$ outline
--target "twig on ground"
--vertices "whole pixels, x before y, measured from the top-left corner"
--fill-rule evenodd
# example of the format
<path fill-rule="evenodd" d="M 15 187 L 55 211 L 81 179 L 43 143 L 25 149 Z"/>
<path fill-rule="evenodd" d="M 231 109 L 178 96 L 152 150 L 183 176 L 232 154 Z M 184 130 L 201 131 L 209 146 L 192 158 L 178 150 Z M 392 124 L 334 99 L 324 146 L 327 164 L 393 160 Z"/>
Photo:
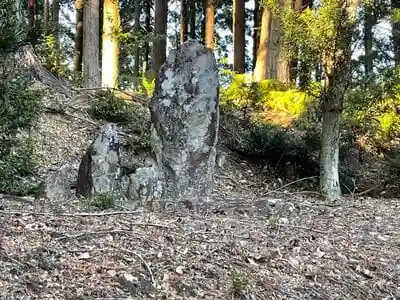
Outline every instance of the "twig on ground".
<path fill-rule="evenodd" d="M 268 191 L 263 194 L 263 196 L 273 193 L 277 192 L 282 189 L 289 186 L 299 182 L 311 179 L 317 178 L 317 176 L 312 176 L 303 178 L 297 180 L 284 185 L 274 190 Z"/>
<path fill-rule="evenodd" d="M 141 255 L 133 251 L 122 247 L 123 248 L 119 248 L 123 251 L 134 255 L 139 258 L 146 268 L 149 273 L 151 280 L 152 284 L 155 286 L 156 286 L 156 282 L 153 274 L 149 265 L 148 264 Z"/>
<path fill-rule="evenodd" d="M 214 174 L 214 177 L 222 179 L 227 179 L 232 181 L 235 185 L 239 185 L 237 181 L 231 177 L 226 175 L 224 175 Z"/>
<path fill-rule="evenodd" d="M 95 126 L 97 126 L 99 125 L 95 122 L 87 118 L 81 117 L 67 112 L 63 109 L 57 109 L 49 107 L 45 107 L 46 112 L 54 114 L 58 114 L 67 116 L 75 118 L 80 120 L 83 121 L 87 122 Z M 70 105 L 69 107 L 71 107 Z"/>
<path fill-rule="evenodd" d="M 354 194 L 354 196 L 361 196 L 369 193 L 370 192 L 371 192 L 377 189 L 378 187 L 379 189 L 379 185 L 376 185 L 364 191 L 357 193 Z"/>
<path fill-rule="evenodd" d="M 0 214 L 6 215 L 13 214 L 21 214 L 49 216 L 55 216 L 76 217 L 100 217 L 105 216 L 122 215 L 135 214 L 139 214 L 143 212 L 142 210 L 126 211 L 113 211 L 109 212 L 89 213 L 58 213 L 42 212 L 28 211 L 24 211 L 20 210 L 22 211 L 0 211 Z M 150 226 L 152 225 L 144 223 L 140 223 L 136 225 L 145 225 Z M 152 224 L 153 226 L 156 224 Z"/>
<path fill-rule="evenodd" d="M 133 100 L 136 100 L 136 98 L 144 102 L 148 102 L 150 98 L 145 96 L 138 95 L 134 93 L 130 93 L 126 91 L 115 88 L 101 87 L 95 87 L 93 88 L 73 88 L 74 91 L 82 92 L 83 91 L 89 91 L 104 90 L 108 90 L 121 93 L 129 97 Z"/>
<path fill-rule="evenodd" d="M 12 262 L 22 267 L 27 266 L 28 266 L 35 269 L 37 268 L 36 266 L 28 262 L 21 262 L 8 255 L 5 251 L 0 249 L 0 254 L 4 257 L 11 262 Z"/>
<path fill-rule="evenodd" d="M 90 231 L 79 233 L 80 234 L 61 236 L 63 237 L 56 238 L 57 241 L 59 241 L 67 239 L 77 239 L 87 235 L 98 235 L 109 234 L 126 233 L 130 234 L 134 232 L 130 230 L 116 229 L 118 230 L 110 230 L 94 231 Z"/>
<path fill-rule="evenodd" d="M 296 228 L 308 231 L 311 231 L 323 234 L 327 234 L 329 232 L 325 231 L 319 230 L 307 227 L 297 225 L 287 224 L 279 224 L 279 226 L 286 227 Z"/>

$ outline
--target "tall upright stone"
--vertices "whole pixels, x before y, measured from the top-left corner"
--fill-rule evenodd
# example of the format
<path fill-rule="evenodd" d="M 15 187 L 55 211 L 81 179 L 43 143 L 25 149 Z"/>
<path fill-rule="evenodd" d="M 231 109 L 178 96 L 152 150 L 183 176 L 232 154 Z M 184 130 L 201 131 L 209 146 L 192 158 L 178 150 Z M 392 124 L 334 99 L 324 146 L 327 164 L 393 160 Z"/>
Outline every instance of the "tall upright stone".
<path fill-rule="evenodd" d="M 200 196 L 207 195 L 212 187 L 213 176 L 216 158 L 216 145 L 218 136 L 219 116 L 218 92 L 219 84 L 219 77 L 217 65 L 213 52 L 196 41 L 189 40 L 178 49 L 170 52 L 157 77 L 155 94 L 150 104 L 151 116 L 154 128 L 155 148 L 157 162 L 164 185 L 164 197 L 171 197 Z"/>

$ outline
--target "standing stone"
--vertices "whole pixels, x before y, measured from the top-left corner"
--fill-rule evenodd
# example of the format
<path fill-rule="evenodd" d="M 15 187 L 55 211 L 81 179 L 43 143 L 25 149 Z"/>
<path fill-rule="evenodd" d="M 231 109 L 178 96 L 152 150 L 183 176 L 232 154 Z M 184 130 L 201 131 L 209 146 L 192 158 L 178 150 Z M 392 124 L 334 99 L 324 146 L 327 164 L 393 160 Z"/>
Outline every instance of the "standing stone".
<path fill-rule="evenodd" d="M 108 123 L 102 127 L 99 134 L 88 149 L 81 162 L 78 173 L 77 186 L 77 193 L 86 197 L 92 196 L 96 194 L 119 192 L 121 175 L 120 160 L 120 144 L 116 125 L 112 123 Z"/>
<path fill-rule="evenodd" d="M 207 195 L 210 190 L 215 166 L 217 135 L 219 123 L 219 114 L 218 93 L 219 79 L 218 70 L 213 52 L 196 41 L 190 40 L 182 45 L 180 49 L 171 51 L 166 61 L 158 74 L 155 93 L 150 105 L 151 116 L 154 128 L 155 149 L 157 162 L 164 182 L 164 197 L 202 196 Z"/>

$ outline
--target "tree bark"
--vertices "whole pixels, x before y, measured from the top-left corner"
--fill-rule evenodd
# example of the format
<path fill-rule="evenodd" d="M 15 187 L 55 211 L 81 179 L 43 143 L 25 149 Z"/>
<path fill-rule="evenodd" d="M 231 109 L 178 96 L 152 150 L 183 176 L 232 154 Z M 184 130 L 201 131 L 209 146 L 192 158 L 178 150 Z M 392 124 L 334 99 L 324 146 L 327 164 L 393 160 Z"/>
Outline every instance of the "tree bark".
<path fill-rule="evenodd" d="M 260 37 L 260 29 L 261 25 L 260 14 L 260 4 L 259 0 L 255 0 L 254 4 L 253 17 L 253 48 L 252 67 L 252 71 L 254 72 L 256 64 L 257 58 L 257 54 L 259 45 Z"/>
<path fill-rule="evenodd" d="M 76 11 L 76 31 L 75 36 L 74 57 L 74 71 L 78 73 L 82 72 L 82 62 L 83 40 L 83 0 L 77 0 L 75 1 Z"/>
<path fill-rule="evenodd" d="M 54 49 L 56 52 L 54 63 L 54 67 L 56 70 L 58 69 L 60 64 L 59 57 L 60 46 L 59 33 L 59 26 L 60 26 L 59 22 L 60 4 L 59 0 L 53 0 L 52 5 L 52 24 L 53 28 L 52 33 L 55 40 L 55 45 Z"/>
<path fill-rule="evenodd" d="M 44 30 L 44 34 L 47 35 L 49 34 L 49 29 L 50 11 L 50 0 L 44 0 L 43 5 L 43 20 Z"/>
<path fill-rule="evenodd" d="M 180 43 L 182 44 L 187 40 L 188 36 L 188 1 L 186 0 L 181 0 L 180 3 L 181 3 L 180 20 Z"/>
<path fill-rule="evenodd" d="M 395 66 L 398 67 L 400 66 L 400 21 L 397 17 L 392 23 L 392 38 L 393 46 L 394 58 Z M 400 0 L 392 0 L 391 2 L 393 11 L 400 9 Z"/>
<path fill-rule="evenodd" d="M 196 0 L 188 0 L 189 4 L 189 37 L 192 39 L 196 39 Z"/>
<path fill-rule="evenodd" d="M 365 74 L 368 75 L 372 73 L 373 69 L 373 61 L 374 57 L 373 52 L 373 33 L 372 29 L 376 22 L 373 13 L 373 9 L 367 4 L 365 8 L 364 15 L 364 31 L 363 40 L 365 57 L 364 58 L 364 64 Z"/>
<path fill-rule="evenodd" d="M 36 0 L 28 0 L 28 5 L 27 9 L 28 13 L 28 29 L 30 33 L 31 38 L 35 37 L 34 36 L 33 32 L 35 24 L 35 18 L 36 4 Z M 35 41 L 31 41 L 32 43 Z"/>
<path fill-rule="evenodd" d="M 166 57 L 166 35 L 167 27 L 168 5 L 168 0 L 155 0 L 155 20 L 154 33 L 155 35 L 153 43 L 153 60 L 152 58 L 153 63 L 152 68 L 155 73 L 157 73 L 165 61 Z"/>
<path fill-rule="evenodd" d="M 333 202 L 340 200 L 341 196 L 341 191 L 339 181 L 339 150 L 340 128 L 340 117 L 344 99 L 344 95 L 350 80 L 351 43 L 354 27 L 356 13 L 356 9 L 359 4 L 359 0 L 354 0 L 350 3 L 343 7 L 338 6 L 337 10 L 341 8 L 344 12 L 338 23 L 337 31 L 335 35 L 335 41 L 336 49 L 332 49 L 331 53 L 326 53 L 325 73 L 326 75 L 326 89 L 322 96 L 322 119 L 323 117 L 321 144 L 320 164 L 321 168 L 320 179 L 320 187 L 321 193 L 325 196 L 328 201 Z"/>
<path fill-rule="evenodd" d="M 102 87 L 116 88 L 118 83 L 119 69 L 119 53 L 118 32 L 120 27 L 119 6 L 119 0 L 104 0 L 103 11 L 103 25 L 102 48 Z"/>
<path fill-rule="evenodd" d="M 273 55 L 271 65 L 275 69 L 276 79 L 281 82 L 286 83 L 290 83 L 290 62 L 286 56 L 285 58 L 284 51 L 284 45 L 282 37 L 283 33 L 282 24 L 282 20 L 277 16 L 273 18 L 272 24 L 271 41 L 275 41 L 273 48 L 274 50 L 270 52 Z M 280 2 L 280 8 L 282 11 L 287 10 L 291 10 L 293 2 L 292 0 L 284 0 Z M 271 73 L 275 73 L 272 70 Z"/>
<path fill-rule="evenodd" d="M 245 73 L 245 0 L 234 0 L 233 3 L 233 48 L 234 56 L 233 71 L 237 72 L 237 73 L 241 74 Z"/>
<path fill-rule="evenodd" d="M 135 47 L 135 54 L 134 69 L 135 85 L 134 83 L 135 87 L 139 81 L 140 73 L 140 63 L 141 65 L 140 59 L 141 49 L 140 44 L 141 28 L 140 23 L 141 7 L 140 3 L 142 2 L 139 0 L 135 0 L 135 18 L 134 31 L 137 38 L 136 40 Z"/>
<path fill-rule="evenodd" d="M 260 35 L 260 40 L 258 49 L 257 54 L 256 64 L 253 76 L 255 81 L 260 81 L 269 78 L 268 58 L 269 56 L 268 54 L 270 42 L 270 34 L 272 19 L 272 12 L 268 7 L 264 6 L 262 9 L 261 30 Z"/>
<path fill-rule="evenodd" d="M 296 49 L 296 58 L 291 60 L 289 63 L 289 73 L 290 81 L 292 82 L 296 82 L 297 78 L 297 70 L 299 65 L 297 57 L 299 53 L 298 54 L 298 49 Z M 303 8 L 303 1 L 305 0 L 294 0 L 293 7 L 293 8 L 296 14 L 302 12 Z"/>
<path fill-rule="evenodd" d="M 204 43 L 207 48 L 213 49 L 214 47 L 214 35 L 215 15 L 215 0 L 205 0 L 205 22 L 204 39 Z"/>
<path fill-rule="evenodd" d="M 150 1 L 145 1 L 145 8 L 144 6 L 145 14 L 145 27 L 146 37 L 143 49 L 143 64 L 142 69 L 143 67 L 143 73 L 146 74 L 149 69 L 149 59 L 150 53 L 149 36 L 151 32 L 151 8 Z"/>
<path fill-rule="evenodd" d="M 100 19 L 99 0 L 87 0 L 83 10 L 84 14 L 83 33 L 83 68 L 85 77 L 87 78 L 85 83 L 88 88 L 100 87 L 101 81 L 100 65 L 99 56 L 100 39 L 99 35 L 100 31 L 99 27 L 100 23 Z"/>

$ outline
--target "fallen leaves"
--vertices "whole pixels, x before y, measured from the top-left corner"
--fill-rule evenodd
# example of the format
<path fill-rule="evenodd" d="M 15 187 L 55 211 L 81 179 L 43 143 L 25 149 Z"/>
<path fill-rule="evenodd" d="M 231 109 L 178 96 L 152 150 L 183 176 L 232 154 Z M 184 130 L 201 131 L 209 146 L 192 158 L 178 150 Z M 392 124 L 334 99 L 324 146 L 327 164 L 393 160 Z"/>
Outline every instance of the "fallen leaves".
<path fill-rule="evenodd" d="M 208 204 L 205 214 L 185 210 L 178 207 L 140 214 L 73 212 L 63 214 L 20 209 L 18 214 L 6 213 L 18 211 L 5 208 L 0 229 L 0 296 L 7 297 L 13 293 L 19 298 L 28 297 L 47 299 L 79 298 L 84 299 L 104 298 L 143 299 L 231 299 L 233 286 L 249 299 L 394 299 L 389 297 L 400 294 L 399 239 L 399 212 L 394 209 L 393 203 L 375 201 L 373 205 L 365 199 L 352 207 L 325 207 L 322 215 L 321 204 L 300 198 L 274 199 L 270 209 L 278 209 L 271 215 L 265 215 L 260 211 L 250 209 L 254 198 L 237 194 L 234 206 L 248 205 L 247 213 L 243 214 L 229 206 L 229 201 Z M 232 269 L 240 269 L 233 282 L 230 273 Z M 223 215 L 214 213 L 218 209 L 226 211 Z"/>

